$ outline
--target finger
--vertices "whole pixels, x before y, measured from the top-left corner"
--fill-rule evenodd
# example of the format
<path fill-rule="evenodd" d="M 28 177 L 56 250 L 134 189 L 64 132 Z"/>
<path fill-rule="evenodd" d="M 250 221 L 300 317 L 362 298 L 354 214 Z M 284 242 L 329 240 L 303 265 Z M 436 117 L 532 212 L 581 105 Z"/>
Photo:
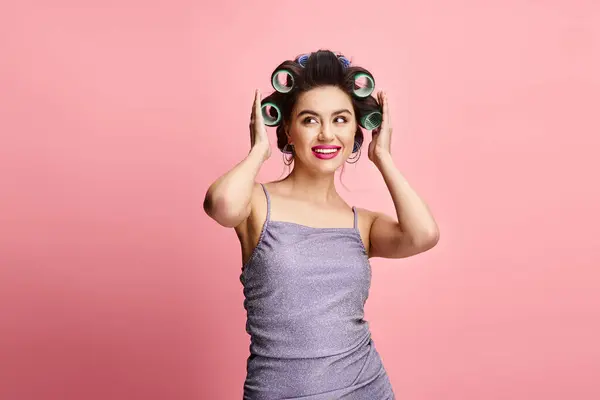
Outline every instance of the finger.
<path fill-rule="evenodd" d="M 378 133 L 382 130 L 387 127 L 387 115 L 384 104 L 384 99 L 383 92 L 381 89 L 377 94 L 378 100 L 382 113 L 382 119 L 381 123 L 377 129 L 372 132 L 377 133 Z"/>
<path fill-rule="evenodd" d="M 256 89 L 254 95 L 253 103 L 251 113 L 251 119 L 254 119 L 254 117 L 256 114 L 256 106 L 258 95 L 258 89 Z"/>
<path fill-rule="evenodd" d="M 391 116 L 389 110 L 389 101 L 387 96 L 388 95 L 384 93 L 383 98 L 384 99 L 383 104 L 383 118 L 388 128 L 391 128 Z"/>
<path fill-rule="evenodd" d="M 260 91 L 256 89 L 255 105 L 254 109 L 254 113 L 255 119 L 261 118 L 262 117 L 261 112 L 261 98 Z"/>

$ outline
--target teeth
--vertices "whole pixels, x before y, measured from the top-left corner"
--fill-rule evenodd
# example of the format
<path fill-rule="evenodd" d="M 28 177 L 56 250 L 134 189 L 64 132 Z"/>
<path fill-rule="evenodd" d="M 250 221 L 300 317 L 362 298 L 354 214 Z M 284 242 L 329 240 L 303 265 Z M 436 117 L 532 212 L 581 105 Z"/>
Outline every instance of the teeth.
<path fill-rule="evenodd" d="M 315 152 L 320 153 L 328 154 L 330 153 L 334 153 L 338 151 L 338 149 L 314 149 Z"/>

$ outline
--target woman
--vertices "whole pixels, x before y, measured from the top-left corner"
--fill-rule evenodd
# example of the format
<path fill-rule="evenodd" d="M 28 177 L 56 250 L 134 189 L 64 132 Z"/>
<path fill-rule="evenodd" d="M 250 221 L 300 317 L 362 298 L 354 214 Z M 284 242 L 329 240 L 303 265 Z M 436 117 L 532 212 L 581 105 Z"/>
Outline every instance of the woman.
<path fill-rule="evenodd" d="M 204 207 L 208 215 L 224 227 L 234 227 L 241 244 L 243 266 L 240 280 L 244 287 L 244 306 L 247 311 L 246 329 L 251 339 L 243 399 L 303 399 L 307 400 L 354 399 L 387 400 L 395 398 L 388 376 L 370 334 L 368 322 L 362 319 L 371 281 L 370 257 L 403 258 L 423 252 L 436 245 L 439 235 L 437 225 L 427 206 L 413 190 L 395 166 L 390 151 L 392 129 L 387 96 L 379 91 L 377 101 L 370 94 L 374 86 L 373 76 L 363 68 L 352 66 L 346 58 L 324 49 L 281 64 L 271 76 L 275 92 L 263 101 L 256 90 L 250 124 L 251 150 L 246 158 L 212 184 L 207 192 Z M 395 205 L 396 219 L 379 212 L 349 206 L 336 191 L 333 174 L 348 161 L 354 161 L 360 156 L 363 140 L 362 129 L 374 129 L 368 148 L 368 157 L 380 171 Z M 264 184 L 255 182 L 258 171 L 272 153 L 265 124 L 277 127 L 277 145 L 294 167 L 285 179 Z M 367 86 L 360 87 L 358 78 L 366 78 Z M 280 72 L 287 79 L 282 83 L 279 79 Z"/>

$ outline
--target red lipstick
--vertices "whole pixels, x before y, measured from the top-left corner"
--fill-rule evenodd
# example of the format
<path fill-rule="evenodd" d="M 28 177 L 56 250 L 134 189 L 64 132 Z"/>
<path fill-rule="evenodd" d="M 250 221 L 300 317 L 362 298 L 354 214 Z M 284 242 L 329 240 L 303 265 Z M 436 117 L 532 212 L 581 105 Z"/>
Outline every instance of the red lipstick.
<path fill-rule="evenodd" d="M 311 148 L 314 156 L 320 159 L 331 159 L 340 154 L 341 146 L 331 145 L 318 145 Z"/>

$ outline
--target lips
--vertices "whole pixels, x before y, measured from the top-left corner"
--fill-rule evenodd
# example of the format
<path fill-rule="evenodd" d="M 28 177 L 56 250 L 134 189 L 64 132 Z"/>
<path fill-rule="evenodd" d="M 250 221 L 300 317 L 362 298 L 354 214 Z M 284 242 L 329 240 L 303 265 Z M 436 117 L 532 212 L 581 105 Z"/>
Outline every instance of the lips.
<path fill-rule="evenodd" d="M 339 154 L 342 146 L 328 145 L 318 145 L 311 148 L 314 156 L 320 159 L 329 159 L 333 158 Z"/>

